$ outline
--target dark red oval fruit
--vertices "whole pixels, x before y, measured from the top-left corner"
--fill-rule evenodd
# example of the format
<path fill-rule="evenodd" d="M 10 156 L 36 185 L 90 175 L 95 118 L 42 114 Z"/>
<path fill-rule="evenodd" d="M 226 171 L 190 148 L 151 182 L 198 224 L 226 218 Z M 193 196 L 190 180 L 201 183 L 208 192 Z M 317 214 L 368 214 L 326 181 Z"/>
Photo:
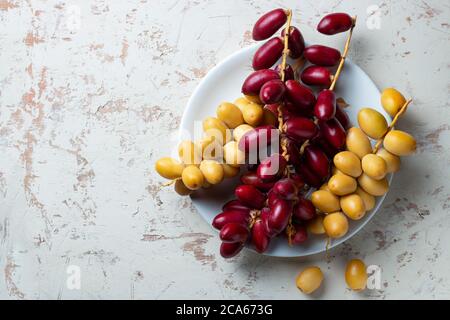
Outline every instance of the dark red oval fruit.
<path fill-rule="evenodd" d="M 311 201 L 302 197 L 300 197 L 293 210 L 293 217 L 301 221 L 305 221 L 313 219 L 316 215 L 316 211 L 314 206 Z"/>
<path fill-rule="evenodd" d="M 289 80 L 285 82 L 286 90 L 286 96 L 287 100 L 294 104 L 297 108 L 304 109 L 312 109 L 314 105 L 316 100 L 313 92 L 308 88 L 302 85 L 296 80 Z"/>
<path fill-rule="evenodd" d="M 231 223 L 239 223 L 245 226 L 248 224 L 250 217 L 250 211 L 246 212 L 237 210 L 235 211 L 229 211 L 223 212 L 219 214 L 213 219 L 212 224 L 213 227 L 219 230 L 221 230 L 226 224 Z"/>
<path fill-rule="evenodd" d="M 279 73 L 277 71 L 270 69 L 264 69 L 262 70 L 254 71 L 245 79 L 241 90 L 243 94 L 253 96 L 259 96 L 260 90 L 263 85 L 267 82 L 274 79 L 280 79 Z"/>
<path fill-rule="evenodd" d="M 329 175 L 330 162 L 326 154 L 318 147 L 314 145 L 308 145 L 305 149 L 305 161 L 307 165 L 319 178 L 324 179 Z"/>
<path fill-rule="evenodd" d="M 293 200 L 297 198 L 298 189 L 296 184 L 292 179 L 288 178 L 285 178 L 280 180 L 275 183 L 272 189 L 272 192 L 278 196 L 280 198 L 288 200 Z"/>
<path fill-rule="evenodd" d="M 318 94 L 316 103 L 314 107 L 314 114 L 318 120 L 326 121 L 331 119 L 335 116 L 336 110 L 336 100 L 334 92 L 331 90 L 325 89 Z"/>
<path fill-rule="evenodd" d="M 243 151 L 247 154 L 252 153 L 257 153 L 261 149 L 266 148 L 271 145 L 272 139 L 278 139 L 278 135 L 279 131 L 274 126 L 270 125 L 265 125 L 253 129 L 244 134 L 239 141 L 238 148 Z"/>
<path fill-rule="evenodd" d="M 281 56 L 284 48 L 284 45 L 282 39 L 278 37 L 276 37 L 269 40 L 262 45 L 255 53 L 253 58 L 252 65 L 254 70 L 258 70 L 271 68 L 278 60 Z"/>
<path fill-rule="evenodd" d="M 289 51 L 289 55 L 291 58 L 296 59 L 300 57 L 303 53 L 305 48 L 305 44 L 304 39 L 299 29 L 293 26 L 291 26 L 289 31 L 288 42 Z M 284 37 L 285 33 L 285 29 L 283 29 L 282 33 L 282 37 Z"/>
<path fill-rule="evenodd" d="M 222 242 L 221 246 L 220 247 L 220 253 L 222 257 L 226 258 L 230 258 L 236 256 L 242 249 L 244 245 L 244 243 L 238 243 L 240 242 L 234 243 L 230 243 Z"/>
<path fill-rule="evenodd" d="M 264 225 L 264 221 L 260 219 L 257 219 L 252 228 L 251 240 L 256 251 L 260 253 L 262 253 L 266 251 L 268 247 L 270 242 L 270 238 L 266 232 L 266 226 Z"/>
<path fill-rule="evenodd" d="M 220 233 L 220 235 L 219 233 L 220 239 L 224 242 L 230 243 L 241 242 L 245 242 L 249 234 L 249 231 L 247 227 L 240 223 L 231 222 L 226 224 L 221 228 Z"/>
<path fill-rule="evenodd" d="M 332 80 L 332 76 L 328 68 L 320 66 L 314 66 L 314 65 L 308 67 L 304 69 L 301 75 L 301 78 L 302 82 L 308 85 L 312 86 L 329 87 L 331 84 Z"/>
<path fill-rule="evenodd" d="M 285 87 L 284 82 L 278 79 L 274 79 L 267 82 L 261 87 L 260 94 L 259 96 L 262 103 L 267 104 L 273 104 L 281 101 L 284 96 L 285 91 Z"/>
<path fill-rule="evenodd" d="M 336 49 L 329 47 L 321 45 L 312 45 L 305 48 L 304 53 L 304 57 L 311 63 L 315 65 L 322 66 L 326 66 L 331 67 L 337 65 L 339 62 L 341 57 L 341 53 Z"/>
<path fill-rule="evenodd" d="M 240 179 L 243 184 L 256 186 L 256 188 L 262 191 L 268 191 L 273 187 L 274 183 L 275 182 L 263 182 L 258 176 L 256 172 L 248 172 L 244 174 L 243 174 Z"/>
<path fill-rule="evenodd" d="M 288 137 L 292 139 L 296 142 L 301 142 L 307 139 L 313 138 L 317 133 L 318 129 L 315 123 L 311 120 L 307 118 L 303 117 L 297 117 L 291 118 L 285 122 L 284 127 L 286 133 Z"/>
<path fill-rule="evenodd" d="M 320 122 L 320 130 L 323 136 L 330 145 L 339 150 L 345 145 L 346 135 L 345 130 L 339 122 L 334 118 L 327 121 Z"/>
<path fill-rule="evenodd" d="M 237 199 L 233 199 L 224 204 L 222 208 L 222 211 L 229 211 L 233 210 L 246 211 L 250 211 L 250 208 L 249 208 L 243 204 L 238 200 Z"/>
<path fill-rule="evenodd" d="M 291 80 L 295 79 L 295 74 L 293 69 L 291 65 L 287 64 L 286 65 L 285 70 L 285 74 L 284 81 Z M 278 72 L 280 75 L 280 79 L 281 77 L 281 66 L 279 63 L 274 70 Z"/>
<path fill-rule="evenodd" d="M 266 13 L 257 20 L 253 28 L 252 35 L 253 40 L 258 41 L 267 39 L 273 35 L 286 23 L 287 17 L 286 13 L 283 9 L 279 8 L 280 9 L 275 9 Z"/>
<path fill-rule="evenodd" d="M 258 166 L 257 173 L 258 177 L 263 181 L 267 182 L 271 182 L 277 179 L 284 171 L 286 169 L 287 163 L 284 157 L 280 154 L 277 153 L 272 155 L 261 161 L 260 165 Z"/>
<path fill-rule="evenodd" d="M 313 172 L 309 169 L 307 165 L 303 164 L 301 165 L 296 167 L 296 169 L 297 173 L 301 175 L 305 182 L 310 186 L 315 188 L 319 188 L 321 186 L 322 180 Z"/>
<path fill-rule="evenodd" d="M 293 237 L 292 238 L 292 243 L 295 244 L 301 244 L 305 242 L 308 238 L 307 229 L 305 226 L 301 225 L 294 225 L 295 229 L 295 233 Z"/>
<path fill-rule="evenodd" d="M 345 13 L 333 13 L 329 14 L 322 18 L 317 27 L 317 29 L 320 33 L 328 35 L 332 35 L 343 32 L 347 31 L 351 28 L 353 24 L 353 20 L 351 16 Z"/>
<path fill-rule="evenodd" d="M 267 226 L 269 231 L 271 235 L 275 235 L 281 233 L 286 227 L 289 222 L 290 217 L 292 212 L 292 204 L 289 200 L 279 199 L 274 203 L 272 207 L 270 207 L 270 211 L 268 214 Z"/>
<path fill-rule="evenodd" d="M 257 189 L 253 186 L 249 185 L 241 185 L 235 188 L 235 194 L 239 201 L 248 206 L 251 208 L 257 209 L 261 209 L 264 205 L 266 200 L 266 198 L 263 193 L 262 193 Z"/>
<path fill-rule="evenodd" d="M 337 104 L 336 109 L 335 116 L 336 118 L 342 126 L 343 128 L 347 130 L 351 125 L 349 117 L 347 113 L 343 108 L 338 105 Z"/>

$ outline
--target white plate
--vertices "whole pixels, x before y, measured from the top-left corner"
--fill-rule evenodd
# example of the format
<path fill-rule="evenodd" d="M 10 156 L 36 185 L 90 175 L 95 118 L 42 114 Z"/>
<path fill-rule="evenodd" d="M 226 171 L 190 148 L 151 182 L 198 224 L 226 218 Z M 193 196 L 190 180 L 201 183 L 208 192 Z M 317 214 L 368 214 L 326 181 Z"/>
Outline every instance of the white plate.
<path fill-rule="evenodd" d="M 199 127 L 194 128 L 194 121 L 200 121 L 209 116 L 216 116 L 216 108 L 223 101 L 232 101 L 241 96 L 241 86 L 245 78 L 252 72 L 251 61 L 254 53 L 259 45 L 255 45 L 245 48 L 233 54 L 213 68 L 202 80 L 193 93 L 189 100 L 181 121 L 180 132 L 180 140 L 187 138 L 186 133 L 194 137 L 194 131 L 198 133 Z M 363 107 L 370 107 L 380 111 L 387 119 L 391 119 L 380 105 L 380 92 L 373 82 L 363 70 L 347 59 L 337 86 L 336 97 L 343 97 L 350 106 L 346 110 L 353 124 L 357 124 L 356 118 L 359 109 Z M 220 184 L 210 189 L 198 191 L 192 196 L 192 200 L 199 213 L 210 226 L 214 216 L 221 212 L 221 208 L 224 203 L 233 198 L 234 187 L 239 184 L 239 178 L 226 180 Z M 290 247 L 282 236 L 272 240 L 266 255 L 281 257 L 298 257 L 310 255 L 325 251 L 327 241 L 325 236 L 319 236 L 309 235 L 307 242 L 301 245 Z M 385 197 L 377 197 L 375 208 L 367 213 L 364 218 L 358 221 L 351 221 L 348 233 L 342 238 L 330 242 L 329 249 L 330 249 L 346 241 L 359 231 L 374 215 L 381 205 Z M 392 174 L 387 178 L 391 182 Z M 218 246 L 220 241 L 217 237 Z"/>

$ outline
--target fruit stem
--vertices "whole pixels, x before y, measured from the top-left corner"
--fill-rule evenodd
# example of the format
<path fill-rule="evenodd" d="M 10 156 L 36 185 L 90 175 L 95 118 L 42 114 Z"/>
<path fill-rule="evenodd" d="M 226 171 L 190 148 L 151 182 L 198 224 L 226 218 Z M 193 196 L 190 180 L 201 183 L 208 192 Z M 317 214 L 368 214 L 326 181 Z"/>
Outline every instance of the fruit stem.
<path fill-rule="evenodd" d="M 396 114 L 391 123 L 384 134 L 383 134 L 381 138 L 377 140 L 376 144 L 373 150 L 374 155 L 379 149 L 383 141 L 385 136 L 393 129 L 395 125 L 398 121 L 401 115 L 403 115 L 406 111 L 408 107 L 408 106 L 412 101 L 412 99 L 408 99 Z"/>
<path fill-rule="evenodd" d="M 285 74 L 286 62 L 288 54 L 289 54 L 288 41 L 290 31 L 292 15 L 292 10 L 287 8 L 286 12 L 287 16 L 287 21 L 284 33 L 284 48 L 282 58 L 281 69 L 280 71 L 281 79 L 284 83 L 285 78 Z"/>
<path fill-rule="evenodd" d="M 354 17 L 353 18 L 353 24 L 350 30 L 344 47 L 344 51 L 342 56 L 337 70 L 333 78 L 333 80 L 329 88 L 329 90 L 333 91 L 343 68 L 349 49 L 351 39 L 353 32 L 354 26 L 355 28 L 357 16 L 356 16 Z"/>

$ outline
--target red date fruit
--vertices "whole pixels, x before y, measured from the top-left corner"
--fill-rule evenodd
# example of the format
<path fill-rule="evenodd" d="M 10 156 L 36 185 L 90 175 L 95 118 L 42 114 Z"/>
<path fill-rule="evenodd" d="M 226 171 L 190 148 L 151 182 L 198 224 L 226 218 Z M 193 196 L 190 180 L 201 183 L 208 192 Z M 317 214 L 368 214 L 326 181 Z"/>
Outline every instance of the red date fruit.
<path fill-rule="evenodd" d="M 304 39 L 299 29 L 295 27 L 291 26 L 289 32 L 288 38 L 289 56 L 294 59 L 296 59 L 300 57 L 303 53 L 305 48 L 305 44 Z M 283 29 L 282 33 L 282 37 L 286 36 L 285 35 L 285 29 Z"/>
<path fill-rule="evenodd" d="M 230 243 L 222 242 L 221 246 L 220 247 L 220 253 L 222 257 L 226 258 L 230 258 L 236 256 L 242 249 L 244 245 L 244 243 Z"/>
<path fill-rule="evenodd" d="M 292 212 L 292 203 L 289 201 L 283 199 L 279 199 L 274 203 L 272 207 L 270 207 L 270 211 L 268 214 L 267 223 L 267 227 L 269 231 L 270 235 L 276 235 L 282 232 L 286 227 L 289 222 L 290 217 Z"/>
<path fill-rule="evenodd" d="M 285 81 L 290 80 L 294 80 L 295 78 L 295 74 L 293 69 L 291 65 L 287 64 L 285 68 L 285 75 L 284 79 Z M 281 74 L 281 65 L 277 65 L 275 69 L 274 70 Z"/>
<path fill-rule="evenodd" d="M 273 187 L 274 183 L 272 182 L 263 182 L 258 176 L 256 172 L 248 172 L 243 175 L 242 175 L 240 179 L 242 183 L 248 185 L 252 185 L 258 189 L 262 191 L 268 191 Z"/>
<path fill-rule="evenodd" d="M 279 73 L 277 71 L 270 69 L 262 69 L 264 70 L 259 70 L 252 73 L 245 79 L 241 90 L 243 94 L 253 96 L 258 96 L 260 92 L 261 87 L 267 82 L 274 79 L 280 79 Z"/>
<path fill-rule="evenodd" d="M 303 117 L 297 117 L 291 118 L 285 122 L 284 127 L 286 133 L 288 137 L 299 143 L 307 139 L 310 139 L 317 135 L 318 129 L 315 123 L 311 120 L 307 118 Z"/>
<path fill-rule="evenodd" d="M 326 155 L 321 149 L 316 146 L 312 145 L 308 145 L 305 149 L 305 160 L 307 165 L 318 177 L 322 179 L 326 178 L 329 174 L 330 165 L 330 161 Z"/>
<path fill-rule="evenodd" d="M 273 104 L 281 101 L 284 95 L 285 91 L 285 87 L 284 82 L 278 79 L 274 79 L 267 82 L 261 87 L 260 94 L 259 96 L 262 103 L 267 104 Z"/>
<path fill-rule="evenodd" d="M 313 92 L 308 88 L 302 85 L 296 80 L 289 80 L 285 82 L 286 90 L 286 96 L 289 101 L 297 107 L 301 109 L 309 109 L 313 108 L 316 100 Z"/>
<path fill-rule="evenodd" d="M 280 199 L 278 195 L 277 194 L 272 191 L 274 190 L 270 190 L 267 194 L 267 203 L 270 208 L 278 199 Z"/>
<path fill-rule="evenodd" d="M 294 225 L 295 229 L 295 233 L 293 237 L 292 238 L 292 243 L 295 244 L 300 244 L 305 242 L 308 238 L 307 229 L 305 226 L 301 225 Z"/>
<path fill-rule="evenodd" d="M 310 186 L 315 187 L 313 188 L 318 188 L 321 186 L 322 180 L 304 164 L 301 165 L 297 167 L 296 166 L 296 171 L 301 175 L 306 183 Z"/>
<path fill-rule="evenodd" d="M 288 178 L 284 178 L 276 182 L 273 187 L 272 192 L 278 196 L 280 198 L 287 200 L 293 200 L 297 198 L 298 189 L 296 184 L 293 180 Z"/>
<path fill-rule="evenodd" d="M 324 122 L 320 122 L 320 130 L 323 136 L 327 142 L 335 148 L 339 150 L 345 145 L 346 135 L 345 130 L 339 122 L 334 118 Z"/>
<path fill-rule="evenodd" d="M 257 219 L 252 228 L 251 240 L 255 249 L 258 253 L 262 253 L 266 251 L 268 247 L 270 242 L 270 238 L 267 233 L 266 230 L 266 226 L 264 225 L 264 221 L 260 219 Z"/>
<path fill-rule="evenodd" d="M 239 141 L 238 148 L 248 154 L 248 153 L 253 152 L 257 152 L 260 148 L 269 147 L 273 139 L 278 139 L 278 130 L 271 125 L 265 125 L 253 129 L 244 134 Z"/>
<path fill-rule="evenodd" d="M 273 35 L 286 23 L 287 17 L 286 12 L 281 8 L 279 9 L 275 9 L 266 13 L 258 19 L 253 28 L 252 35 L 253 40 L 258 41 L 267 39 Z"/>
<path fill-rule="evenodd" d="M 259 165 L 257 170 L 257 174 L 260 179 L 265 182 L 271 182 L 277 179 L 284 171 L 287 165 L 285 158 L 280 154 L 277 153 L 272 155 L 261 161 L 260 165 Z"/>
<path fill-rule="evenodd" d="M 330 86 L 332 81 L 332 77 L 330 72 L 328 68 L 320 66 L 309 66 L 302 71 L 301 78 L 302 82 L 308 85 L 313 86 L 328 87 Z"/>
<path fill-rule="evenodd" d="M 351 16 L 345 13 L 333 13 L 329 14 L 322 18 L 317 27 L 317 30 L 321 33 L 327 35 L 333 35 L 339 33 L 344 32 L 350 29 L 353 24 L 353 20 Z"/>
<path fill-rule="evenodd" d="M 247 226 L 248 223 L 250 218 L 250 211 L 247 212 L 243 211 L 235 210 L 237 211 L 229 211 L 223 212 L 219 214 L 213 219 L 212 224 L 213 227 L 219 230 L 221 230 L 226 224 L 231 223 L 238 223 Z"/>
<path fill-rule="evenodd" d="M 296 219 L 301 221 L 305 221 L 313 219 L 316 215 L 316 211 L 314 206 L 311 201 L 302 197 L 300 197 L 293 210 L 293 215 Z"/>
<path fill-rule="evenodd" d="M 223 212 L 228 211 L 238 210 L 241 211 L 250 211 L 250 209 L 238 200 L 236 199 L 229 201 L 223 205 L 222 210 Z"/>
<path fill-rule="evenodd" d="M 219 236 L 222 241 L 228 243 L 242 242 L 246 241 L 247 238 L 249 234 L 249 231 L 247 227 L 242 224 L 233 222 L 231 222 L 226 224 L 221 228 Z"/>
<path fill-rule="evenodd" d="M 333 159 L 335 154 L 336 154 L 340 151 L 339 150 L 335 148 L 327 142 L 327 141 L 323 136 L 323 135 L 319 130 L 319 133 L 312 141 L 313 144 L 318 146 L 326 153 L 329 158 L 329 159 Z"/>
<path fill-rule="evenodd" d="M 326 66 L 331 67 L 337 65 L 339 62 L 341 57 L 341 53 L 336 49 L 329 47 L 321 45 L 312 45 L 305 48 L 304 53 L 304 57 L 311 63 L 315 65 L 322 66 Z"/>
<path fill-rule="evenodd" d="M 260 209 L 264 206 L 266 198 L 263 193 L 262 193 L 257 189 L 253 186 L 249 185 L 241 185 L 235 188 L 235 194 L 239 201 L 248 206 L 255 209 Z"/>
<path fill-rule="evenodd" d="M 349 117 L 347 113 L 343 108 L 337 105 L 336 108 L 335 117 L 339 122 L 346 131 L 351 125 Z"/>
<path fill-rule="evenodd" d="M 290 179 L 293 180 L 293 181 L 297 187 L 298 191 L 298 193 L 300 193 L 302 188 L 305 186 L 305 182 L 302 177 L 298 174 L 297 173 L 293 173 L 290 175 Z"/>
<path fill-rule="evenodd" d="M 276 37 L 269 40 L 262 45 L 255 53 L 253 58 L 252 65 L 254 70 L 258 70 L 271 68 L 278 60 L 281 56 L 284 48 L 284 45 L 282 39 L 278 37 Z"/>
<path fill-rule="evenodd" d="M 316 103 L 314 107 L 314 114 L 317 119 L 324 121 L 330 120 L 335 116 L 336 112 L 336 100 L 334 92 L 331 90 L 325 89 L 318 94 Z"/>

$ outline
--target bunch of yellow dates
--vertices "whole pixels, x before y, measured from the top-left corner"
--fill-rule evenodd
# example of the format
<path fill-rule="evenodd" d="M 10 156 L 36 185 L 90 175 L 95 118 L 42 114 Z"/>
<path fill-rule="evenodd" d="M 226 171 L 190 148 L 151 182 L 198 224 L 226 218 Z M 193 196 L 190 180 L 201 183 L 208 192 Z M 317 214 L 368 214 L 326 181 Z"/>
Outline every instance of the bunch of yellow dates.
<path fill-rule="evenodd" d="M 226 178 L 235 177 L 240 171 L 240 167 L 245 161 L 245 153 L 238 148 L 238 142 L 245 133 L 260 125 L 276 125 L 278 119 L 273 112 L 263 107 L 254 97 L 240 97 L 234 103 L 224 102 L 219 105 L 216 111 L 217 117 L 208 117 L 202 122 L 204 137 L 198 141 L 192 141 L 186 140 L 181 142 L 178 147 L 179 160 L 168 157 L 160 158 L 155 164 L 156 171 L 163 177 L 175 182 L 174 187 L 176 192 L 181 195 L 188 195 L 201 188 L 208 188 L 221 182 Z"/>

